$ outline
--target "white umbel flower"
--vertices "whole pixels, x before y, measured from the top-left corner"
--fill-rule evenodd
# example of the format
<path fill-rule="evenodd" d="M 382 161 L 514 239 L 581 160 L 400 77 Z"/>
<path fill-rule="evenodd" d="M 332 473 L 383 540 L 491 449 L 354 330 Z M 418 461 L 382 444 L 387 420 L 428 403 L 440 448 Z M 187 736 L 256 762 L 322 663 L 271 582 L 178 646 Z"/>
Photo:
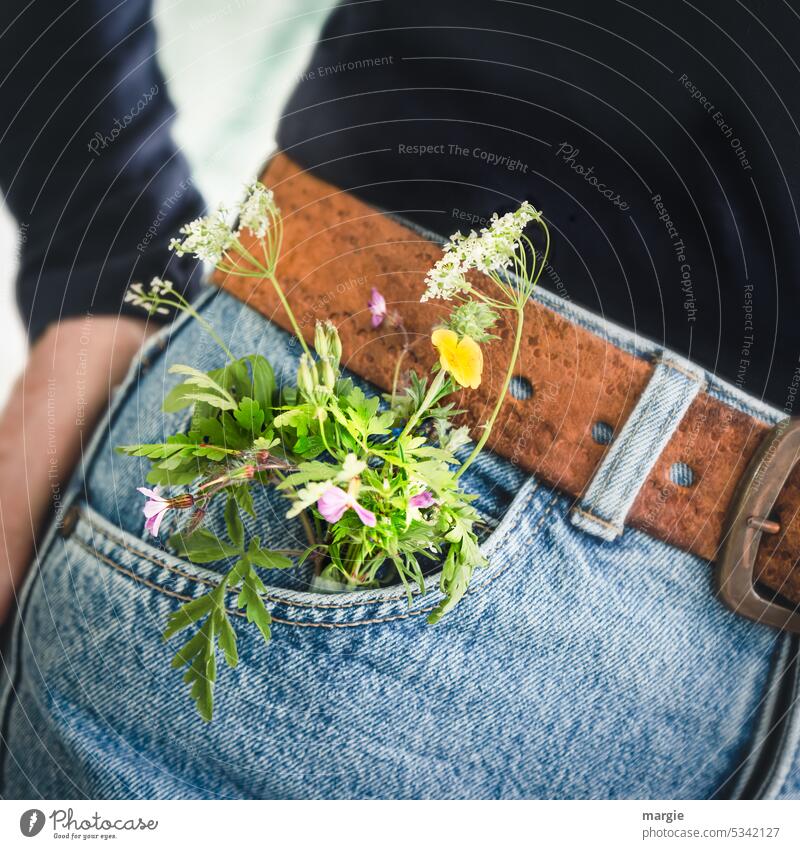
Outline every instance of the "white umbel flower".
<path fill-rule="evenodd" d="M 185 237 L 181 239 L 173 239 L 168 247 L 175 252 L 178 257 L 189 253 L 202 261 L 217 265 L 225 252 L 235 242 L 235 236 L 226 220 L 228 213 L 224 207 L 220 206 L 215 213 L 197 219 L 181 227 L 180 232 Z"/>
<path fill-rule="evenodd" d="M 241 207 L 239 219 L 240 227 L 248 229 L 258 238 L 263 238 L 280 212 L 275 203 L 273 192 L 259 182 L 255 182 L 248 187 L 247 195 Z"/>
<path fill-rule="evenodd" d="M 461 263 L 458 256 L 446 249 L 445 253 L 428 272 L 425 279 L 426 289 L 420 300 L 424 302 L 434 299 L 451 300 L 457 293 L 466 292 L 471 289 L 471 285 L 464 276 Z"/>
<path fill-rule="evenodd" d="M 154 277 L 150 284 L 149 293 L 145 291 L 142 283 L 134 283 L 130 285 L 124 296 L 124 302 L 143 309 L 150 315 L 158 314 L 169 315 L 169 310 L 162 306 L 158 305 L 157 300 L 161 296 L 170 294 L 173 288 L 173 282 Z"/>
<path fill-rule="evenodd" d="M 427 289 L 421 300 L 426 301 L 434 298 L 451 299 L 456 294 L 469 291 L 471 287 L 464 275 L 474 268 L 486 274 L 508 268 L 512 263 L 520 248 L 520 240 L 525 226 L 533 220 L 539 220 L 542 215 L 525 200 L 516 211 L 499 216 L 495 212 L 488 226 L 477 233 L 473 230 L 467 236 L 457 231 L 445 247 L 443 256 L 428 273 L 425 280 Z"/>
<path fill-rule="evenodd" d="M 474 268 L 486 273 L 506 268 L 510 266 L 519 249 L 521 236 L 526 225 L 532 221 L 538 219 L 541 215 L 525 200 L 516 211 L 499 216 L 494 213 L 487 228 L 483 228 L 478 236 L 473 230 L 467 237 L 457 233 L 451 238 L 452 248 L 460 257 L 463 271 Z"/>
<path fill-rule="evenodd" d="M 157 296 L 162 296 L 171 294 L 174 287 L 172 281 L 164 279 L 155 276 L 151 281 L 150 286 L 150 293 Z"/>

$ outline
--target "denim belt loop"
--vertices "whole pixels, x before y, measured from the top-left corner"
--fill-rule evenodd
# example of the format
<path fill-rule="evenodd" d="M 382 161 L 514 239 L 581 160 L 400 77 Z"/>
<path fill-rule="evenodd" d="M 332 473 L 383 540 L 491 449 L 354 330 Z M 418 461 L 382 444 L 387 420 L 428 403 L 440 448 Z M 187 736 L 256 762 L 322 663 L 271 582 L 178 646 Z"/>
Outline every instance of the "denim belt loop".
<path fill-rule="evenodd" d="M 693 400 L 705 386 L 705 376 L 703 370 L 684 360 L 674 359 L 663 353 L 657 357 L 655 368 L 645 389 L 619 434 L 613 441 L 580 501 L 572 508 L 571 517 L 572 524 L 609 542 L 622 534 L 626 517 L 639 491 Z"/>

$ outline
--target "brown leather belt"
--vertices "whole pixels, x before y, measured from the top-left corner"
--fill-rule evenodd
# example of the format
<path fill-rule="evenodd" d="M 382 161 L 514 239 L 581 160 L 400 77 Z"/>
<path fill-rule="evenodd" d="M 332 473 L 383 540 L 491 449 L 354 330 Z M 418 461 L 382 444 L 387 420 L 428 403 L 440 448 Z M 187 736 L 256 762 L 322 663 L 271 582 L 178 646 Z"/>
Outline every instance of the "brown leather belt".
<path fill-rule="evenodd" d="M 641 487 L 625 523 L 679 548 L 718 563 L 718 586 L 725 601 L 744 615 L 778 627 L 800 631 L 800 616 L 791 609 L 800 602 L 800 517 L 800 470 L 796 466 L 800 444 L 800 430 L 793 419 L 773 427 L 702 391 L 695 398 Z M 273 189 L 284 218 L 284 245 L 277 273 L 308 341 L 312 342 L 315 320 L 330 318 L 341 332 L 345 367 L 385 389 L 391 386 L 394 366 L 406 336 L 395 328 L 372 330 L 367 304 L 371 286 L 377 287 L 400 316 L 411 341 L 407 364 L 424 372 L 436 361 L 429 337 L 433 325 L 446 313 L 446 305 L 419 302 L 425 273 L 441 254 L 441 246 L 375 208 L 304 171 L 282 153 L 269 161 L 261 180 Z M 609 448 L 592 438 L 593 425 L 602 421 L 618 433 L 648 383 L 655 364 L 625 351 L 534 300 L 529 303 L 517 374 L 533 389 L 531 398 L 507 398 L 488 445 L 553 487 L 580 498 Z M 464 392 L 460 404 L 473 424 L 484 420 L 504 376 L 512 341 L 511 326 L 500 329 L 500 338 L 487 348 L 484 378 L 479 390 Z M 271 285 L 217 274 L 217 283 L 284 329 L 291 328 Z M 668 472 L 675 463 L 687 464 L 694 474 L 691 486 L 673 485 Z M 772 598 L 766 601 L 754 588 L 756 581 Z"/>

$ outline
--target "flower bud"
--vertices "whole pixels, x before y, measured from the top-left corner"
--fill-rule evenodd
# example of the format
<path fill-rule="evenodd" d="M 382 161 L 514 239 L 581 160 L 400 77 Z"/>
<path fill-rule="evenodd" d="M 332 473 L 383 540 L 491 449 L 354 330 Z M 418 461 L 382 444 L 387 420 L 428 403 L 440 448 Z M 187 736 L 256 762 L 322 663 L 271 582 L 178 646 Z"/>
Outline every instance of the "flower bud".
<path fill-rule="evenodd" d="M 305 396 L 310 398 L 313 394 L 315 389 L 315 380 L 311 368 L 308 355 L 303 354 L 300 359 L 297 375 L 297 384 L 298 388 Z"/>
<path fill-rule="evenodd" d="M 337 368 L 342 356 L 342 347 L 338 332 L 334 324 L 331 321 L 327 320 L 323 322 L 317 322 L 315 329 L 315 348 L 320 358 L 323 359 L 329 358 L 334 368 Z"/>
<path fill-rule="evenodd" d="M 190 536 L 204 521 L 206 514 L 206 509 L 203 507 L 199 507 L 193 511 L 187 524 L 181 533 L 185 536 Z"/>
<path fill-rule="evenodd" d="M 329 358 L 319 360 L 316 364 L 319 384 L 327 390 L 333 391 L 335 387 L 337 377 L 336 372 Z"/>
<path fill-rule="evenodd" d="M 335 369 L 338 368 L 342 355 L 342 344 L 336 327 L 331 322 L 327 322 L 330 326 L 329 335 L 330 333 L 330 355 Z"/>
<path fill-rule="evenodd" d="M 326 331 L 325 322 L 317 321 L 315 328 L 314 346 L 320 359 L 326 359 L 329 355 L 329 346 L 328 335 Z"/>

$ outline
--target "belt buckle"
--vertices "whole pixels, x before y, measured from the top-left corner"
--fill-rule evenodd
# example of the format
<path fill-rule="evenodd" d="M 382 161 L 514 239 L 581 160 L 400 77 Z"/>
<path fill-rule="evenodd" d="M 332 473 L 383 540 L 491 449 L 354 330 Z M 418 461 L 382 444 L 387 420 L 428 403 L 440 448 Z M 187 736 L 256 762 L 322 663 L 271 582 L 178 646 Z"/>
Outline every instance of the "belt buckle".
<path fill-rule="evenodd" d="M 781 532 L 780 525 L 768 517 L 800 454 L 800 416 L 780 421 L 767 435 L 751 460 L 738 487 L 726 519 L 724 539 L 717 562 L 716 581 L 718 596 L 733 611 L 750 619 L 793 633 L 800 633 L 800 611 L 773 602 L 759 595 L 754 584 L 754 566 L 762 533 L 772 534 Z"/>

